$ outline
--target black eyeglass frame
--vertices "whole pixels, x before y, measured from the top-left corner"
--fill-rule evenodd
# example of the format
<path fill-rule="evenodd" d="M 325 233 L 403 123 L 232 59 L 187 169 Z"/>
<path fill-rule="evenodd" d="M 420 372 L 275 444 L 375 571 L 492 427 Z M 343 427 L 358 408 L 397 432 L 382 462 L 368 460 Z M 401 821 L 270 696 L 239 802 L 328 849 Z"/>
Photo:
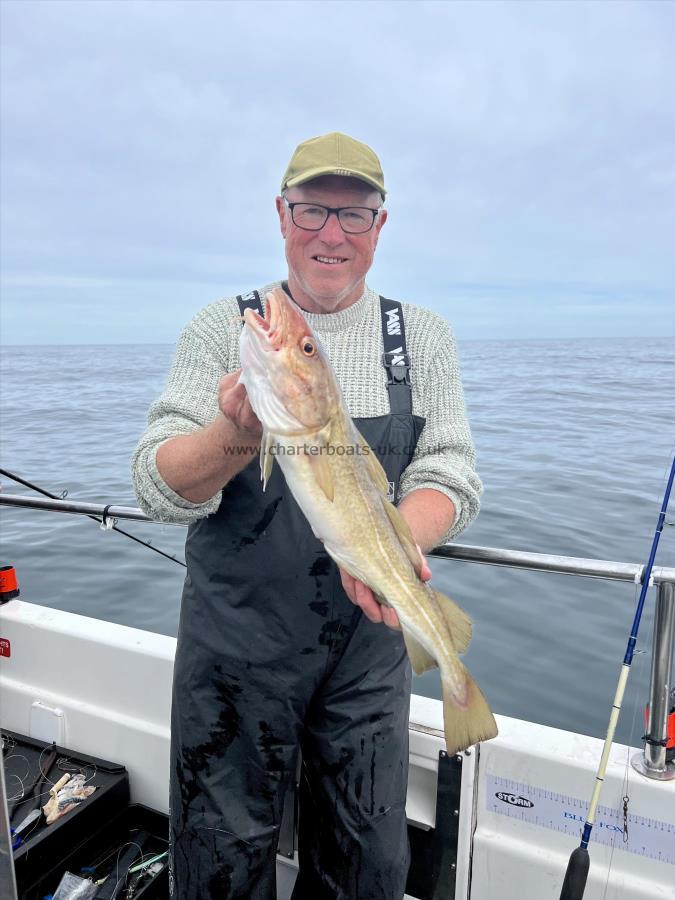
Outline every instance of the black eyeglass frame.
<path fill-rule="evenodd" d="M 312 232 L 318 232 L 325 226 L 331 214 L 335 213 L 338 223 L 345 234 L 365 234 L 372 230 L 380 208 L 375 209 L 368 207 L 360 207 L 351 205 L 346 207 L 332 208 L 319 203 L 305 201 L 289 202 L 285 196 L 284 201 L 291 213 L 291 217 L 294 225 L 302 230 L 306 230 Z M 367 211 L 372 213 L 372 221 L 368 228 L 362 231 L 353 232 L 347 231 L 340 219 L 340 211 L 352 209 Z M 293 211 L 295 207 L 300 205 L 317 207 L 326 210 L 326 217 L 322 224 L 317 228 L 310 228 L 298 224 L 295 220 Z"/>

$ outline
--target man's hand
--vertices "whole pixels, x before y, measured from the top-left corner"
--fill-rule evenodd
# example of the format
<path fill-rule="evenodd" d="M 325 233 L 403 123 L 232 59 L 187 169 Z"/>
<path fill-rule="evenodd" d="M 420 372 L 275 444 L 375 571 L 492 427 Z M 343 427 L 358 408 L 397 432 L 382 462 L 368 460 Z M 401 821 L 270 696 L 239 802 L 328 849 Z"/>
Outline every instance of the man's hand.
<path fill-rule="evenodd" d="M 237 383 L 241 369 L 220 378 L 217 398 L 219 411 L 212 422 L 195 432 L 179 435 L 164 442 L 157 448 L 156 463 L 160 474 L 173 490 L 188 501 L 195 503 L 203 503 L 212 498 L 232 478 L 248 465 L 259 451 L 262 427 L 251 406 L 244 386 Z"/>
<path fill-rule="evenodd" d="M 262 426 L 252 408 L 244 385 L 238 383 L 241 368 L 222 377 L 219 382 L 218 389 L 218 404 L 221 412 L 237 429 L 251 435 L 260 436 L 262 432 Z"/>
<path fill-rule="evenodd" d="M 362 582 L 354 578 L 340 568 L 342 585 L 348 597 L 354 604 L 359 606 L 370 621 L 376 623 L 383 623 L 391 628 L 401 630 L 399 619 L 395 609 L 383 605 L 378 602 L 369 587 Z M 418 545 L 422 564 L 421 577 L 424 582 L 430 580 L 432 573 Z"/>

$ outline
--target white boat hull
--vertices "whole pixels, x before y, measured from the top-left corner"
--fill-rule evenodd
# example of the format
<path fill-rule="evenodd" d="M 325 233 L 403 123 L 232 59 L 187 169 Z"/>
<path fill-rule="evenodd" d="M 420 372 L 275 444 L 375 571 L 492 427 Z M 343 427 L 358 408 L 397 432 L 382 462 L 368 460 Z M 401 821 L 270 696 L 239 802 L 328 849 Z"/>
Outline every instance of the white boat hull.
<path fill-rule="evenodd" d="M 168 812 L 169 734 L 171 685 L 176 639 L 15 600 L 0 609 L 0 638 L 9 642 L 11 656 L 0 657 L 0 726 L 124 764 L 129 772 L 133 800 L 163 812 Z M 557 900 L 569 855 L 577 845 L 602 746 L 598 739 L 499 716 L 500 737 L 462 755 L 455 900 Z M 584 900 L 649 900 L 675 897 L 675 784 L 648 780 L 626 765 L 631 749 L 617 744 L 612 751 L 591 846 L 591 869 Z M 443 751 L 441 702 L 413 695 L 410 720 L 410 768 L 407 810 L 411 824 L 424 829 L 435 828 L 439 755 Z M 290 896 L 296 862 L 278 857 L 279 897 Z M 629 795 L 626 841 L 622 798 Z"/>

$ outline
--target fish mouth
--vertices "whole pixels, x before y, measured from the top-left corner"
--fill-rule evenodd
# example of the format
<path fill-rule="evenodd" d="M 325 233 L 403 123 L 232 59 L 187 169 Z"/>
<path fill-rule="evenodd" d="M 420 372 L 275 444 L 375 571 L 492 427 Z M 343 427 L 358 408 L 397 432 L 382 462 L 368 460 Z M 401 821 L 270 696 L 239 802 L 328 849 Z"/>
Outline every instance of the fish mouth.
<path fill-rule="evenodd" d="M 255 310 L 248 308 L 244 310 L 244 321 L 256 338 L 261 349 L 268 351 L 278 351 L 281 347 L 283 336 L 283 330 L 279 328 L 282 317 L 279 307 L 279 302 L 273 292 L 266 294 L 266 303 L 265 316 L 263 317 Z"/>
<path fill-rule="evenodd" d="M 245 325 L 240 340 L 240 355 L 242 366 L 240 381 L 245 386 L 255 412 L 266 429 L 273 434 L 284 435 L 303 435 L 308 431 L 303 424 L 287 407 L 278 381 L 283 382 L 283 353 L 277 358 L 273 352 L 282 351 L 287 341 L 293 336 L 294 314 L 291 301 L 278 288 L 266 294 L 265 317 L 254 310 L 246 307 L 243 316 Z"/>

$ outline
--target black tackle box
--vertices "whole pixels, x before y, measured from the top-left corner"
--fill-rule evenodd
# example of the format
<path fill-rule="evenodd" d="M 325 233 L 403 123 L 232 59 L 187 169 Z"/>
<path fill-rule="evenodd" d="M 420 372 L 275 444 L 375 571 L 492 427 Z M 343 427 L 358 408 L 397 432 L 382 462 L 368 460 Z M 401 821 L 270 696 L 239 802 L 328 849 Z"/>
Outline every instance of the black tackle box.
<path fill-rule="evenodd" d="M 65 871 L 96 881 L 106 878 L 95 897 L 118 900 L 167 900 L 169 895 L 168 872 L 168 817 L 140 804 L 127 806 L 121 813 L 106 822 L 82 844 L 74 848 L 50 871 L 43 874 L 39 881 L 18 895 L 21 900 L 41 900 L 54 894 Z M 150 860 L 160 856 L 157 864 L 158 872 L 152 877 L 147 877 L 135 883 L 136 876 L 126 873 L 141 859 Z"/>
<path fill-rule="evenodd" d="M 3 758 L 10 824 L 15 829 L 30 811 L 47 803 L 51 786 L 67 772 L 75 775 L 79 770 L 85 774 L 86 784 L 96 788 L 93 794 L 48 826 L 43 817 L 22 833 L 20 845 L 13 852 L 17 884 L 20 895 L 39 879 L 44 872 L 51 869 L 77 845 L 82 843 L 106 821 L 121 813 L 129 805 L 129 788 L 128 773 L 124 767 L 109 761 L 79 753 L 57 745 L 54 762 L 49 772 L 45 773 L 55 745 L 2 729 Z M 46 775 L 40 784 L 41 776 Z"/>
<path fill-rule="evenodd" d="M 55 893 L 65 872 L 103 883 L 100 889 L 101 896 L 123 900 L 129 897 L 156 900 L 168 897 L 168 817 L 141 805 L 129 805 L 129 776 L 124 766 L 2 729 L 2 750 L 11 827 L 15 828 L 38 803 L 38 788 L 31 794 L 30 789 L 33 784 L 37 785 L 50 759 L 55 761 L 39 790 L 41 807 L 49 800 L 49 788 L 67 771 L 84 773 L 86 784 L 97 787 L 95 792 L 49 826 L 42 816 L 37 825 L 24 832 L 22 842 L 13 852 L 19 900 L 41 900 Z M 141 860 L 150 860 L 159 855 L 156 875 L 137 881 L 134 875 L 125 876 L 125 871 Z M 118 889 L 111 894 L 111 888 L 116 885 Z"/>

